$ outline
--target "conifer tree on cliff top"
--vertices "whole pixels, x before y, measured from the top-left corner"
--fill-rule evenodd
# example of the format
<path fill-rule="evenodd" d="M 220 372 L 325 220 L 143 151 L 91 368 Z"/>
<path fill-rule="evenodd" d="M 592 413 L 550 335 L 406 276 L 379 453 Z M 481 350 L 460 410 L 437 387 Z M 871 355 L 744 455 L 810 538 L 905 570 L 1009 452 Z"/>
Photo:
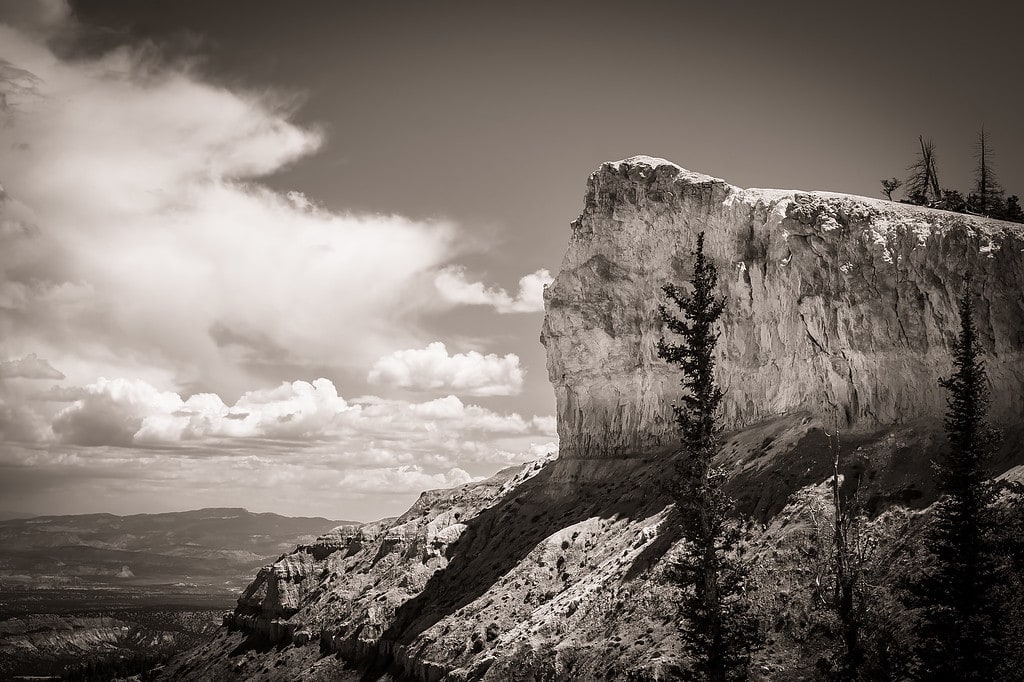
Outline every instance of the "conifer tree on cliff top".
<path fill-rule="evenodd" d="M 999 581 L 995 555 L 993 513 L 995 486 L 987 477 L 986 467 L 998 436 L 987 424 L 986 416 L 989 402 L 986 373 L 981 358 L 977 330 L 973 319 L 971 281 L 969 277 L 959 302 L 960 332 L 953 346 L 954 374 L 939 381 L 948 393 L 945 429 L 951 449 L 936 466 L 940 496 L 926 537 L 928 560 L 916 589 L 922 609 L 920 627 L 919 680 L 998 680 L 1000 630 L 996 595 Z"/>
<path fill-rule="evenodd" d="M 739 521 L 731 517 L 735 503 L 723 490 L 725 472 L 713 462 L 720 446 L 722 391 L 714 379 L 714 353 L 719 335 L 715 326 L 725 307 L 725 300 L 716 296 L 717 269 L 704 255 L 704 232 L 698 234 L 690 294 L 669 283 L 662 291 L 684 315 L 680 318 L 663 306 L 659 308 L 666 328 L 683 339 L 677 344 L 661 339 L 657 348 L 659 357 L 682 369 L 683 396 L 673 409 L 683 448 L 676 460 L 671 487 L 686 549 L 678 567 L 678 577 L 686 592 L 682 609 L 685 620 L 681 636 L 696 673 L 703 679 L 721 682 L 746 679 L 757 630 L 745 592 L 748 571 L 741 557 L 744 529 Z"/>

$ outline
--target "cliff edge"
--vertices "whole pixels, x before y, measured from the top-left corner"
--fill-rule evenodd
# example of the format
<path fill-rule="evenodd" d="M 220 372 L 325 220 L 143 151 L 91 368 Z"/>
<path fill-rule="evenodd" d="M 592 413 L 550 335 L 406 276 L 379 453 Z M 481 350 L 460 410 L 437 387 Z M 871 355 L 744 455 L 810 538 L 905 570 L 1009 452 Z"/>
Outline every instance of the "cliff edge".
<path fill-rule="evenodd" d="M 774 416 L 801 411 L 861 432 L 943 414 L 946 399 L 935 378 L 950 371 L 949 348 L 957 327 L 956 300 L 966 273 L 973 274 L 978 300 L 977 319 L 992 389 L 992 418 L 1007 423 L 1024 413 L 1024 231 L 1019 225 L 892 202 L 842 194 L 736 188 L 723 180 L 688 171 L 666 160 L 639 156 L 601 166 L 588 180 L 583 213 L 573 222 L 568 248 L 557 277 L 545 291 L 546 313 L 541 339 L 547 349 L 548 373 L 556 394 L 561 457 L 591 459 L 639 455 L 674 441 L 670 404 L 679 392 L 677 372 L 656 357 L 656 342 L 663 335 L 658 310 L 664 284 L 688 281 L 697 232 L 706 232 L 706 251 L 719 267 L 721 294 L 728 298 L 718 350 L 718 379 L 724 390 L 726 428 L 741 428 Z"/>
<path fill-rule="evenodd" d="M 728 491 L 760 524 L 750 543 L 757 569 L 751 599 L 770 632 L 756 658 L 754 679 L 810 679 L 825 641 L 810 624 L 818 578 L 806 558 L 818 550 L 813 518 L 827 506 L 833 462 L 822 430 L 839 422 L 844 429 L 844 475 L 864 483 L 859 493 L 882 536 L 899 539 L 935 496 L 930 462 L 945 442 L 939 421 L 945 401 L 936 379 L 950 370 L 949 346 L 958 324 L 955 301 L 967 271 L 974 275 L 995 421 L 1009 428 L 994 465 L 1000 474 L 1024 462 L 1020 424 L 1024 378 L 1024 245 L 1020 226 L 847 195 L 741 189 L 659 159 L 636 157 L 602 165 L 589 179 L 583 214 L 574 222 L 562 269 L 545 294 L 547 309 L 542 335 L 558 406 L 560 456 L 502 472 L 488 480 L 424 494 L 404 515 L 374 524 L 339 527 L 262 569 L 210 643 L 171 662 L 162 678 L 178 680 L 411 680 L 429 682 L 628 679 L 671 680 L 685 664 L 678 636 L 679 587 L 667 577 L 680 535 L 662 473 L 675 445 L 668 405 L 678 392 L 678 374 L 655 357 L 662 284 L 688 281 L 696 233 L 705 231 L 707 251 L 720 268 L 721 293 L 729 298 L 719 348 L 718 377 L 725 391 L 727 428 L 719 460 L 729 473 Z M 884 565 L 898 565 L 901 542 Z"/>

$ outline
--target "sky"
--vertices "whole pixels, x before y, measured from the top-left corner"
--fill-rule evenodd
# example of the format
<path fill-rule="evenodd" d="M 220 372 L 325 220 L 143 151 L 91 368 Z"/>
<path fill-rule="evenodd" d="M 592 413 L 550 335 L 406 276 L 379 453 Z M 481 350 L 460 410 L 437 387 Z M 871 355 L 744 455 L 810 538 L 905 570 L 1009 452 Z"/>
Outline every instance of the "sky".
<path fill-rule="evenodd" d="M 557 271 L 590 172 L 604 162 L 649 153 L 742 186 L 827 190 L 880 197 L 879 179 L 905 175 L 921 133 L 935 142 L 943 187 L 969 188 L 976 132 L 983 124 L 994 145 L 997 176 L 1008 193 L 1024 193 L 1020 13 L 995 3 L 844 3 L 841 10 L 810 2 L 718 3 L 263 2 L 172 0 L 4 0 L 0 10 L 0 507 L 26 513 L 157 512 L 219 505 L 358 521 L 399 514 L 425 489 L 457 485 L 557 450 L 553 400 L 539 338 L 543 287 Z"/>

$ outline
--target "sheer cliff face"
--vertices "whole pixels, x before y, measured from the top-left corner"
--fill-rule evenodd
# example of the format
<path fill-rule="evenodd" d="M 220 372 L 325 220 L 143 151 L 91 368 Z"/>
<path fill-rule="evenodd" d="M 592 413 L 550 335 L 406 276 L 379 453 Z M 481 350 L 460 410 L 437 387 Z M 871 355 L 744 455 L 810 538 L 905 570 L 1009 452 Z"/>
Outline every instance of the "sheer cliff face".
<path fill-rule="evenodd" d="M 352 680 L 367 668 L 414 680 L 667 679 L 683 661 L 676 619 L 666 617 L 683 597 L 667 574 L 680 547 L 663 474 L 667 460 L 654 450 L 675 442 L 668 405 L 678 392 L 678 374 L 655 357 L 662 284 L 689 279 L 696 233 L 706 231 L 708 252 L 719 266 L 728 311 L 723 319 L 718 372 L 727 396 L 726 418 L 734 428 L 720 454 L 729 472 L 728 493 L 764 524 L 751 546 L 760 572 L 753 601 L 774 614 L 805 612 L 815 598 L 817 573 L 802 569 L 815 534 L 810 520 L 827 501 L 833 469 L 821 425 L 834 417 L 853 426 L 844 432 L 844 451 L 858 454 L 845 473 L 863 475 L 866 505 L 877 512 L 878 537 L 897 539 L 917 516 L 889 505 L 928 505 L 936 496 L 928 464 L 945 437 L 915 420 L 942 414 L 945 399 L 935 380 L 950 369 L 949 346 L 958 325 L 955 303 L 965 270 L 976 275 L 978 324 L 988 355 L 995 417 L 1005 422 L 1022 414 L 1024 242 L 1017 226 L 849 196 L 740 189 L 656 159 L 636 158 L 603 166 L 590 179 L 584 213 L 575 223 L 562 271 L 546 292 L 547 308 L 543 335 L 558 402 L 561 448 L 558 460 L 534 462 L 458 488 L 424 493 L 405 515 L 375 524 L 339 527 L 261 570 L 213 640 L 167 665 L 161 680 L 250 679 Z M 785 618 L 754 666 L 766 679 L 811 678 L 820 659 L 800 618 Z M 1021 463 L 1019 424 L 996 459 L 1000 472 Z"/>
<path fill-rule="evenodd" d="M 633 455 L 673 442 L 670 403 L 679 393 L 677 372 L 656 357 L 656 342 L 663 335 L 658 313 L 664 283 L 688 281 L 697 232 L 706 231 L 706 250 L 718 265 L 721 292 L 728 300 L 721 327 L 717 376 L 726 393 L 725 416 L 728 428 L 742 427 L 775 415 L 800 411 L 859 430 L 941 415 L 946 401 L 936 379 L 950 371 L 949 348 L 959 325 L 955 304 L 966 272 L 975 275 L 976 319 L 985 345 L 995 421 L 1010 421 L 1024 413 L 1024 239 L 1018 225 L 848 195 L 736 188 L 719 179 L 693 173 L 661 159 L 636 157 L 602 166 L 589 178 L 583 214 L 575 221 L 561 271 L 545 293 L 547 311 L 541 336 L 548 353 L 548 372 L 556 393 L 562 457 L 584 459 Z"/>

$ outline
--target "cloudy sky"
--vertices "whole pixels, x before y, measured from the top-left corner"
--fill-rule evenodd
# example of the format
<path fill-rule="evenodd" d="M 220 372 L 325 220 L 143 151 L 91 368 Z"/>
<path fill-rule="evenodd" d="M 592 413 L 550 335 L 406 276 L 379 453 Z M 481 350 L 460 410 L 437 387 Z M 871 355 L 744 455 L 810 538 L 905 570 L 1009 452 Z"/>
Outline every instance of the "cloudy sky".
<path fill-rule="evenodd" d="M 6 0 L 0 7 L 0 497 L 4 510 L 38 513 L 141 512 L 220 506 L 365 520 L 400 512 L 425 488 L 459 484 L 553 450 L 558 442 L 539 335 L 543 286 L 557 269 L 589 172 L 602 162 L 646 152 L 748 186 L 824 189 L 878 196 L 878 178 L 904 174 L 921 132 L 936 140 L 943 186 L 967 187 L 974 134 L 983 122 L 996 144 L 998 173 L 1007 190 L 1024 193 L 1020 21 L 994 3 L 975 2 L 967 10 L 847 3 L 844 12 L 822 12 L 820 3 L 707 3 L 259 2 Z"/>

